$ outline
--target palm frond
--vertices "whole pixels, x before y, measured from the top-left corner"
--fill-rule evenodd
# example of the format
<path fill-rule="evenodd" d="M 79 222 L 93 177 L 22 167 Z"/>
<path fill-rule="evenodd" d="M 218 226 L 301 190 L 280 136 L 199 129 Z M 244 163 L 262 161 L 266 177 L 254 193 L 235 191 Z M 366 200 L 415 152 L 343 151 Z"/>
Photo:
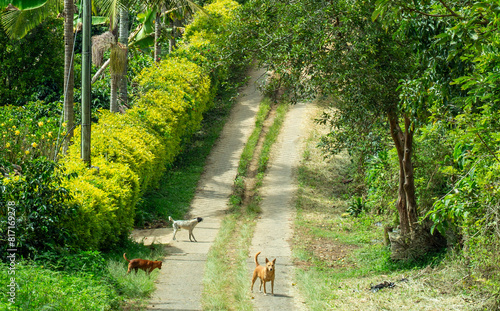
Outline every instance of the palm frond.
<path fill-rule="evenodd" d="M 5 11 L 0 14 L 0 22 L 8 36 L 12 39 L 18 39 L 23 37 L 30 31 L 36 27 L 48 17 L 51 16 L 56 16 L 60 11 L 62 7 L 59 0 L 47 0 L 44 4 L 33 9 L 17 10 L 9 10 Z"/>
<path fill-rule="evenodd" d="M 94 3 L 99 9 L 100 15 L 104 16 L 109 18 L 110 22 L 110 29 L 115 29 L 117 25 L 117 19 L 119 11 L 120 6 L 122 6 L 123 1 L 117 0 L 95 0 Z"/>

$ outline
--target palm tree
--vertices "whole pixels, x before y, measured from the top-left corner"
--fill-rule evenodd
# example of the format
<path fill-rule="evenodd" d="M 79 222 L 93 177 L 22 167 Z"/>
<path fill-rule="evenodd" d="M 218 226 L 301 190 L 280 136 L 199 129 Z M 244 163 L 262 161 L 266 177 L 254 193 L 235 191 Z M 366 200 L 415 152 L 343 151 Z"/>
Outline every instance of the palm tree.
<path fill-rule="evenodd" d="M 127 50 L 124 54 L 128 55 L 128 48 L 129 26 L 129 9 L 122 7 L 120 10 L 120 18 L 119 35 L 118 40 Z M 125 73 L 119 83 L 119 91 L 120 93 L 119 98 L 121 102 L 124 106 L 127 106 L 128 101 L 127 82 L 127 78 L 126 73 L 128 66 L 128 57 L 126 57 L 125 64 Z"/>
<path fill-rule="evenodd" d="M 64 76 L 64 99 L 63 110 L 64 120 L 68 134 L 63 146 L 63 153 L 65 153 L 69 144 L 69 142 L 73 135 L 74 123 L 74 109 L 73 105 L 74 97 L 74 44 L 74 33 L 73 29 L 74 11 L 74 5 L 73 0 L 64 0 L 64 18 L 65 16 L 64 29 L 65 55 Z"/>

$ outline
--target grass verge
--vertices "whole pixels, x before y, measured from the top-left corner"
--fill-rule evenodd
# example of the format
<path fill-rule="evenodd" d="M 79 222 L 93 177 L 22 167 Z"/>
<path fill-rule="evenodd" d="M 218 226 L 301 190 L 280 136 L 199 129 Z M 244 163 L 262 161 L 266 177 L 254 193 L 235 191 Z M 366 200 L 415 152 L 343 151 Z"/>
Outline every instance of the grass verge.
<path fill-rule="evenodd" d="M 97 251 L 86 251 L 73 254 L 64 254 L 49 252 L 41 254 L 31 261 L 21 261 L 16 265 L 15 274 L 9 274 L 9 270 L 5 264 L 0 265 L 0 281 L 7 286 L 14 279 L 14 304 L 9 303 L 10 294 L 6 291 L 0 291 L 0 310 L 119 310 L 123 309 L 132 310 L 140 310 L 145 306 L 144 301 L 155 288 L 154 281 L 156 277 L 154 272 L 150 278 L 141 271 L 136 275 L 126 275 L 127 263 L 122 257 L 123 253 L 119 254 L 108 253 L 104 255 Z M 163 258 L 162 248 L 148 248 L 128 241 L 129 245 L 125 246 L 129 258 Z"/>
<path fill-rule="evenodd" d="M 185 147 L 183 152 L 177 159 L 171 168 L 169 168 L 161 180 L 156 191 L 146 194 L 141 200 L 138 206 L 136 214 L 136 225 L 140 227 L 149 227 L 154 226 L 155 222 L 164 222 L 167 217 L 171 216 L 175 219 L 183 219 L 189 210 L 191 202 L 194 196 L 198 182 L 203 172 L 206 160 L 212 148 L 219 136 L 228 117 L 236 95 L 237 83 L 233 88 L 220 95 L 217 99 L 215 107 L 206 113 L 201 128 L 190 141 L 185 143 Z"/>
<path fill-rule="evenodd" d="M 256 125 L 243 150 L 239 164 L 238 172 L 230 202 L 231 207 L 222 222 L 221 227 L 214 243 L 208 254 L 202 299 L 203 309 L 208 310 L 253 310 L 249 288 L 249 278 L 247 267 L 248 250 L 251 243 L 259 209 L 258 205 L 260 201 L 258 194 L 254 195 L 250 201 L 244 204 L 245 186 L 254 185 L 252 191 L 256 191 L 261 182 L 249 183 L 244 179 L 249 178 L 252 161 L 259 162 L 258 174 L 255 178 L 261 181 L 268 163 L 270 150 L 277 137 L 289 106 L 284 104 L 276 107 L 276 113 L 273 117 L 272 124 L 268 127 L 264 125 L 270 114 L 272 107 L 269 99 L 264 99 L 260 104 L 256 120 Z"/>
<path fill-rule="evenodd" d="M 444 254 L 430 254 L 423 260 L 416 262 L 395 262 L 390 259 L 389 249 L 384 245 L 383 226 L 392 222 L 382 215 L 371 215 L 362 213 L 357 217 L 347 216 L 345 212 L 356 193 L 359 185 L 352 182 L 344 182 L 355 173 L 347 153 L 338 155 L 326 161 L 323 154 L 316 148 L 319 137 L 327 130 L 318 125 L 312 124 L 313 130 L 306 147 L 298 174 L 299 188 L 296 204 L 297 208 L 297 217 L 295 222 L 294 255 L 297 267 L 297 283 L 310 310 L 475 310 L 471 288 L 464 286 L 463 281 L 467 274 L 456 261 Z M 393 283 L 394 287 L 385 287 L 377 291 L 370 288 L 384 282 Z"/>

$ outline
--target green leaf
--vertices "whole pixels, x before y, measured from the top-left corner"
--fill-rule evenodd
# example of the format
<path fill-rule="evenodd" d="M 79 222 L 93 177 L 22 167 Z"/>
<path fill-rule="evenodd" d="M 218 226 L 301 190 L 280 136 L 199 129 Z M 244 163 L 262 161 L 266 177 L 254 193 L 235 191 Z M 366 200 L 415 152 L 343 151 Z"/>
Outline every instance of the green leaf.
<path fill-rule="evenodd" d="M 20 10 L 24 10 L 35 9 L 40 7 L 46 4 L 48 0 L 0 0 L 0 6 L 2 9 L 7 7 L 9 4 L 13 4 L 12 5 Z"/>

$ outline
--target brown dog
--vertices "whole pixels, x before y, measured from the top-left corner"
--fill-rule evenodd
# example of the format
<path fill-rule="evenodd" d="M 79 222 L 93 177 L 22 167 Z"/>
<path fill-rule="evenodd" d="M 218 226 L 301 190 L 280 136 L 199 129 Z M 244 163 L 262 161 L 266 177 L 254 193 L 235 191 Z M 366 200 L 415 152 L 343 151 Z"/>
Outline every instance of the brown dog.
<path fill-rule="evenodd" d="M 253 293 L 253 287 L 255 282 L 258 276 L 260 278 L 261 282 L 259 289 L 259 291 L 262 291 L 262 285 L 264 288 L 264 295 L 267 295 L 266 290 L 266 282 L 271 282 L 272 291 L 272 295 L 274 295 L 274 287 L 275 271 L 275 267 L 276 257 L 273 261 L 269 261 L 266 257 L 266 265 L 264 266 L 259 265 L 258 260 L 258 256 L 261 252 L 259 251 L 255 256 L 255 261 L 256 267 L 253 273 L 251 289 Z"/>
<path fill-rule="evenodd" d="M 128 263 L 129 261 L 127 274 L 129 274 L 132 269 L 134 269 L 136 274 L 139 268 L 140 269 L 144 270 L 147 274 L 150 274 L 155 268 L 161 269 L 162 265 L 162 261 L 155 261 L 140 259 L 136 259 L 128 260 L 126 257 L 126 253 L 124 253 L 123 256 Z"/>

